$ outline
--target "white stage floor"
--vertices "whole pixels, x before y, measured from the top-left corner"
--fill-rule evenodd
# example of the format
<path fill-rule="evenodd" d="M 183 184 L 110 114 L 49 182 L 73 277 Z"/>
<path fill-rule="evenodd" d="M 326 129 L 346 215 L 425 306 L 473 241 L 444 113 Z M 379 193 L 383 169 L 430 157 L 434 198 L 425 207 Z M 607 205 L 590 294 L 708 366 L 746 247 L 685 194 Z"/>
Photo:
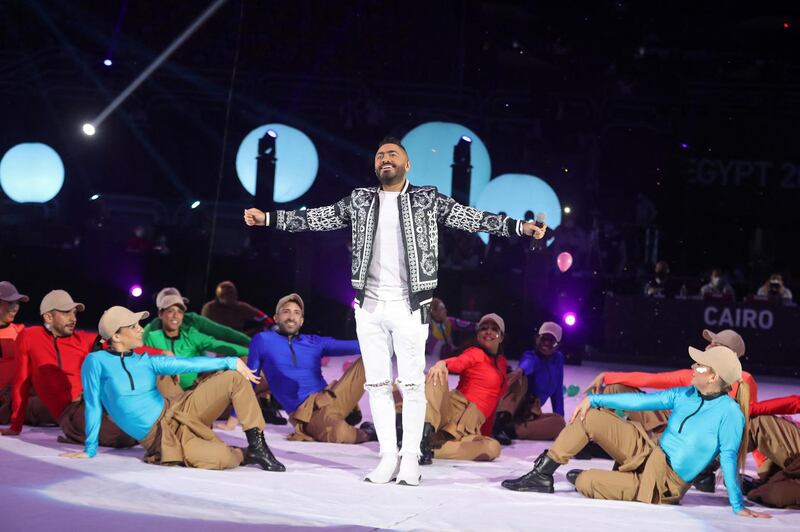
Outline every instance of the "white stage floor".
<path fill-rule="evenodd" d="M 679 507 L 589 500 L 577 494 L 563 476 L 570 468 L 611 468 L 609 460 L 576 461 L 558 470 L 555 495 L 516 493 L 500 488 L 500 481 L 529 471 L 533 459 L 548 446 L 548 442 L 520 442 L 503 449 L 503 455 L 492 464 L 438 460 L 423 469 L 422 486 L 373 485 L 362 481 L 363 476 L 377 461 L 377 444 L 349 445 L 291 442 L 285 439 L 290 428 L 267 426 L 267 441 L 289 471 L 269 474 L 251 466 L 223 472 L 147 465 L 141 462 L 142 448 L 119 451 L 102 448 L 94 460 L 75 460 L 58 457 L 59 453 L 78 449 L 55 441 L 59 430 L 26 427 L 21 437 L 0 437 L 0 531 L 83 530 L 124 532 L 157 529 L 176 531 L 331 528 L 335 530 L 380 529 L 417 530 L 611 530 L 615 532 L 649 530 L 737 530 L 741 529 L 800 530 L 800 511 L 757 508 L 774 514 L 771 520 L 743 519 L 732 514 L 722 484 L 713 495 L 690 490 Z M 797 382 L 765 377 L 758 378 L 760 399 L 799 393 Z M 597 366 L 567 367 L 565 384 L 579 384 L 583 389 L 599 370 Z M 234 445 L 247 446 L 240 429 L 220 435 Z M 333 359 L 324 372 L 329 380 L 341 374 L 341 360 Z M 569 416 L 579 398 L 566 398 L 566 411 Z M 362 400 L 365 419 L 369 419 L 366 396 Z"/>

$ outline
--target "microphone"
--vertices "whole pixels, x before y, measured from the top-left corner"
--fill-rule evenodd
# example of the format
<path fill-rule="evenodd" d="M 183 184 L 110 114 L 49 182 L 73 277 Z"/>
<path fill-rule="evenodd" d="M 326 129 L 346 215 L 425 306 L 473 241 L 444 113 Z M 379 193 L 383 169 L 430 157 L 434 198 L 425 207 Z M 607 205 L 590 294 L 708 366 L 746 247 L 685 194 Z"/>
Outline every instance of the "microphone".
<path fill-rule="evenodd" d="M 528 251 L 531 252 L 542 249 L 544 245 L 544 237 L 540 241 L 532 237 L 531 238 Z M 541 212 L 536 215 L 535 220 L 535 225 L 540 228 L 544 226 L 545 218 L 545 212 Z"/>

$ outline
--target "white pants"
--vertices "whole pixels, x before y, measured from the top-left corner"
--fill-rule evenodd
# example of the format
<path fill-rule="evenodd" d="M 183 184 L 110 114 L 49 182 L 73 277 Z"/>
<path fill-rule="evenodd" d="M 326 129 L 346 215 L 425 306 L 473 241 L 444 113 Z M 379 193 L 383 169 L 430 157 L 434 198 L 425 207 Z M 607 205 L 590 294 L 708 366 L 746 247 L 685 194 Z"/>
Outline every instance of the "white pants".
<path fill-rule="evenodd" d="M 398 376 L 397 383 L 403 393 L 403 440 L 400 454 L 419 455 L 426 408 L 425 389 L 425 345 L 429 330 L 428 324 L 422 324 L 419 309 L 411 313 L 408 301 L 392 301 L 388 302 L 365 299 L 363 307 L 356 306 L 355 313 L 357 332 L 364 364 L 366 381 L 365 388 L 369 395 L 370 407 L 380 446 L 381 454 L 396 452 L 397 446 L 395 427 L 394 400 L 392 394 L 392 353 L 397 355 Z"/>

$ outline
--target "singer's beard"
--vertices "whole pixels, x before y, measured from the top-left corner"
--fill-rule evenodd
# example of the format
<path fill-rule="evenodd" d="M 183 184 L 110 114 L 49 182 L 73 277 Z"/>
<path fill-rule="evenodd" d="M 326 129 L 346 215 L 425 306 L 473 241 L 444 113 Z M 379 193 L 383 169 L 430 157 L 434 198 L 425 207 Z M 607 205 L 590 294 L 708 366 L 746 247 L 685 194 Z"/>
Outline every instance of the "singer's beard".
<path fill-rule="evenodd" d="M 404 167 L 395 167 L 391 170 L 384 172 L 379 169 L 376 171 L 376 175 L 383 186 L 390 186 L 402 183 L 405 179 L 406 172 Z"/>

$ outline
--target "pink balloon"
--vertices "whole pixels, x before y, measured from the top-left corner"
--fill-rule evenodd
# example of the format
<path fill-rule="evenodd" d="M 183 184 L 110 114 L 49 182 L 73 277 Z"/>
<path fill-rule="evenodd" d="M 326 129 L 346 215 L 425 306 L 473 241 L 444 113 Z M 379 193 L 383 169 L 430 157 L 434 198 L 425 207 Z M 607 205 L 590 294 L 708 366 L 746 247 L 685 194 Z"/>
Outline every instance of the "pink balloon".
<path fill-rule="evenodd" d="M 573 259 L 572 255 L 568 252 L 561 252 L 557 257 L 557 266 L 561 272 L 565 272 L 571 267 L 573 263 Z"/>

